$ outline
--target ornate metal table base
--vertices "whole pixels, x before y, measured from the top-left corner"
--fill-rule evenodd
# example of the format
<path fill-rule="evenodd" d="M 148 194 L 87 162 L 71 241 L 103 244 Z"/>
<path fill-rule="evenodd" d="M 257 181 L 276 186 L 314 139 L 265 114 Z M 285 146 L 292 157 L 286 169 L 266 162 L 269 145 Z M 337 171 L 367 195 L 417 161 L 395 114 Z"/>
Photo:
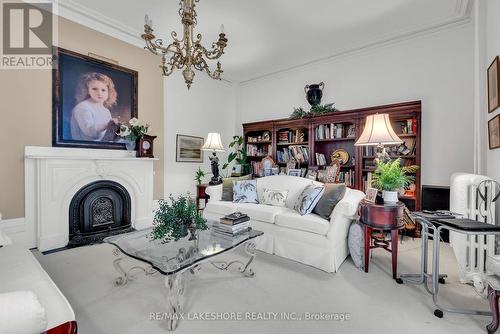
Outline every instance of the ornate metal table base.
<path fill-rule="evenodd" d="M 225 261 L 211 262 L 214 267 L 218 269 L 227 271 L 232 265 L 236 264 L 241 265 L 236 269 L 247 277 L 251 277 L 256 276 L 254 272 L 250 267 L 256 255 L 255 250 L 256 245 L 253 241 L 245 243 L 245 253 L 249 255 L 250 257 L 246 264 L 241 261 L 237 260 L 226 262 Z"/>
<path fill-rule="evenodd" d="M 152 266 L 143 267 L 139 266 L 134 266 L 125 271 L 121 265 L 121 261 L 123 260 L 122 253 L 117 247 L 113 251 L 113 255 L 119 257 L 113 261 L 113 265 L 116 270 L 120 275 L 115 281 L 115 286 L 121 286 L 126 285 L 128 281 L 132 271 L 139 270 L 143 271 L 145 275 L 151 275 L 157 272 Z"/>
<path fill-rule="evenodd" d="M 194 274 L 201 269 L 200 263 L 190 267 L 173 274 L 167 275 L 165 279 L 165 286 L 168 292 L 167 299 L 167 310 L 168 316 L 167 323 L 167 329 L 171 331 L 175 330 L 181 317 L 182 313 L 181 297 L 185 290 L 186 275 L 189 273 Z M 233 264 L 239 264 L 238 271 L 247 277 L 252 277 L 256 274 L 250 267 L 256 255 L 255 248 L 255 242 L 252 240 L 245 243 L 245 253 L 249 255 L 250 259 L 245 263 L 238 260 L 227 262 L 222 261 L 216 262 L 211 262 L 213 266 L 220 270 L 228 270 Z M 114 248 L 113 253 L 118 258 L 113 261 L 114 267 L 120 275 L 115 281 L 115 285 L 120 286 L 125 285 L 128 281 L 131 271 L 136 270 L 141 270 L 147 275 L 151 275 L 157 272 L 150 266 L 144 268 L 139 266 L 135 266 L 126 271 L 122 267 L 120 263 L 123 260 L 122 253 L 118 248 Z"/>

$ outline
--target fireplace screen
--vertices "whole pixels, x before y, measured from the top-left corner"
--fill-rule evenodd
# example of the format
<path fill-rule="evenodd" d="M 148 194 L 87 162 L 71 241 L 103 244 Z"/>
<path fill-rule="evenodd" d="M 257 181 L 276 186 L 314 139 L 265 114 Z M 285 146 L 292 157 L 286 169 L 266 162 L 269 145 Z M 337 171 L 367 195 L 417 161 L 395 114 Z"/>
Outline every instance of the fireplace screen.
<path fill-rule="evenodd" d="M 79 190 L 73 198 L 70 205 L 69 230 L 70 242 L 69 246 L 75 246 L 96 243 L 101 241 L 105 237 L 125 232 L 131 230 L 131 203 L 130 196 L 126 189 L 121 185 L 112 181 L 97 181 L 86 186 Z"/>

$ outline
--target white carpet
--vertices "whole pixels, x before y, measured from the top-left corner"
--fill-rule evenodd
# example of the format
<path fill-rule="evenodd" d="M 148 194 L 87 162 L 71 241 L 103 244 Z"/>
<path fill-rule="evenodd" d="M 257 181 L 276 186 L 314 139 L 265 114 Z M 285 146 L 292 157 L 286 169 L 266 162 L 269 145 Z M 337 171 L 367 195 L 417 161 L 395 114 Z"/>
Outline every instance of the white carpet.
<path fill-rule="evenodd" d="M 288 260 L 259 252 L 253 266 L 256 273 L 255 278 L 245 278 L 235 271 L 223 272 L 216 269 L 206 262 L 195 276 L 190 276 L 184 298 L 184 313 L 192 319 L 180 321 L 176 333 L 308 333 L 361 333 L 369 331 L 373 333 L 485 333 L 485 327 L 490 321 L 489 317 L 446 314 L 442 320 L 433 315 L 434 306 L 431 298 L 422 286 L 398 285 L 392 280 L 390 254 L 381 249 L 376 249 L 371 261 L 369 274 L 355 268 L 349 258 L 341 267 L 339 273 L 331 274 Z M 133 281 L 122 287 L 114 287 L 113 282 L 117 275 L 112 265 L 112 246 L 106 244 L 73 249 L 47 255 L 35 254 L 43 266 L 68 299 L 75 311 L 80 334 L 99 334 L 166 333 L 165 321 L 150 320 L 151 313 L 165 312 L 166 296 L 163 276 L 159 274 L 147 277 L 140 273 L 136 274 Z M 455 306 L 488 309 L 487 301 L 479 297 L 472 287 L 457 283 L 456 264 L 450 247 L 446 244 L 442 248 L 442 271 L 450 275 L 445 285 L 440 285 L 441 303 L 451 303 Z M 247 316 L 246 312 L 290 312 L 294 315 L 304 317 L 304 313 L 349 313 L 351 317 L 348 321 L 264 320 L 204 321 L 191 318 L 206 312 L 240 312 L 243 317 Z M 399 251 L 399 273 L 418 272 L 420 255 L 419 240 L 406 239 Z M 222 256 L 226 259 L 242 258 L 244 254 L 240 249 Z M 126 265 L 136 265 L 139 261 L 129 260 Z"/>

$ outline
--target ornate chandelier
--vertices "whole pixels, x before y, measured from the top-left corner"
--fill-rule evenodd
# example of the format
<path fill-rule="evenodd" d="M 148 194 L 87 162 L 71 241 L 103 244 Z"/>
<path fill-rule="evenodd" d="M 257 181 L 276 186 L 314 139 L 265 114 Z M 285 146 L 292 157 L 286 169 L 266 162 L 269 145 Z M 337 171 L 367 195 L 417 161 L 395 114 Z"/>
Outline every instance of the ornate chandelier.
<path fill-rule="evenodd" d="M 154 54 L 162 56 L 161 67 L 164 76 L 168 76 L 172 73 L 174 69 L 183 69 L 182 73 L 189 90 L 195 75 L 193 68 L 200 71 L 206 71 L 209 76 L 214 79 L 219 80 L 222 71 L 220 62 L 217 62 L 217 67 L 213 72 L 208 68 L 207 60 L 213 60 L 218 59 L 222 55 L 227 44 L 227 40 L 222 25 L 218 41 L 212 44 L 212 50 L 207 50 L 201 43 L 202 35 L 198 33 L 195 40 L 193 29 L 197 23 L 197 15 L 195 9 L 195 3 L 200 0 L 181 0 L 179 12 L 183 26 L 183 38 L 179 40 L 175 31 L 172 31 L 171 35 L 174 41 L 166 47 L 162 39 L 157 39 L 153 33 L 152 22 L 146 14 L 145 19 L 144 32 L 141 36 L 146 42 L 146 48 Z"/>

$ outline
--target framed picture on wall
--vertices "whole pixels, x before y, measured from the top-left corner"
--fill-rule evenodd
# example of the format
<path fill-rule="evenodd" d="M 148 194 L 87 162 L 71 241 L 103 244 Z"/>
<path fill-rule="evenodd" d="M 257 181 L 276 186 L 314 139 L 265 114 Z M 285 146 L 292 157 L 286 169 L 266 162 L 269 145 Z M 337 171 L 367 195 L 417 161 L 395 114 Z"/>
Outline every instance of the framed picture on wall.
<path fill-rule="evenodd" d="M 488 127 L 489 147 L 491 149 L 495 149 L 500 147 L 500 115 L 497 115 L 497 116 L 491 119 L 488 123 Z"/>
<path fill-rule="evenodd" d="M 176 143 L 176 162 L 188 162 L 203 163 L 203 152 L 201 148 L 204 142 L 204 138 L 195 136 L 183 135 L 177 134 Z"/>
<path fill-rule="evenodd" d="M 500 71 L 499 58 L 497 55 L 489 67 L 487 72 L 488 88 L 488 111 L 491 113 L 499 107 L 500 103 Z"/>
<path fill-rule="evenodd" d="M 52 86 L 53 99 L 52 146 L 91 148 L 118 149 L 126 149 L 124 139 L 117 135 L 120 123 L 124 123 L 137 116 L 138 72 L 112 63 L 107 62 L 61 48 L 53 47 L 54 63 Z"/>

